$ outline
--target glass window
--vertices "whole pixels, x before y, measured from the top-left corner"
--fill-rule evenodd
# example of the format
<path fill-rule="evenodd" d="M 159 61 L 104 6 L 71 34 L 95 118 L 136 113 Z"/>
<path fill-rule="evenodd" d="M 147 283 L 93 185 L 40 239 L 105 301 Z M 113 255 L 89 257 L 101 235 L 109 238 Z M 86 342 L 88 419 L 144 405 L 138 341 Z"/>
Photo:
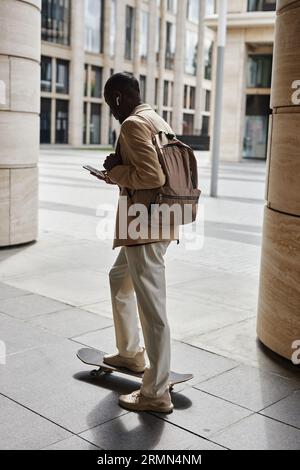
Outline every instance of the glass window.
<path fill-rule="evenodd" d="M 46 41 L 60 44 L 65 45 L 69 45 L 70 41 L 70 0 L 42 0 L 42 11 L 41 32 L 42 40 Z"/>
<path fill-rule="evenodd" d="M 252 88 L 250 87 L 257 88 L 271 88 L 272 64 L 272 54 L 269 55 L 249 55 L 247 65 L 247 87 Z"/>
<path fill-rule="evenodd" d="M 149 22 L 149 16 L 148 12 L 142 10 L 141 15 L 141 34 L 140 45 L 140 49 L 139 51 L 141 60 L 145 62 L 147 60 L 148 48 L 148 42 Z"/>
<path fill-rule="evenodd" d="M 167 10 L 172 13 L 175 14 L 177 13 L 177 0 L 167 0 Z"/>
<path fill-rule="evenodd" d="M 61 60 L 57 60 L 56 65 L 56 91 L 57 93 L 61 93 L 68 94 L 69 90 L 69 64 L 67 61 Z"/>
<path fill-rule="evenodd" d="M 270 95 L 247 95 L 246 106 L 245 131 L 244 135 L 243 156 L 245 158 L 259 158 L 266 159 L 268 133 L 268 126 L 270 110 Z"/>
<path fill-rule="evenodd" d="M 204 74 L 204 78 L 208 80 L 211 80 L 212 76 L 212 64 L 213 46 L 213 42 L 209 39 L 205 41 L 204 61 L 205 65 Z"/>
<path fill-rule="evenodd" d="M 190 109 L 195 109 L 196 101 L 196 88 L 191 86 L 190 89 Z"/>
<path fill-rule="evenodd" d="M 88 103 L 84 102 L 83 111 L 83 144 L 87 144 L 87 137 L 86 133 L 87 125 L 87 104 Z"/>
<path fill-rule="evenodd" d="M 125 44 L 125 59 L 128 60 L 132 60 L 133 56 L 134 36 L 134 22 L 135 18 L 134 17 L 134 8 L 127 5 L 126 8 L 126 23 Z"/>
<path fill-rule="evenodd" d="M 194 115 L 192 114 L 184 114 L 183 117 L 183 135 L 193 135 L 194 131 Z"/>
<path fill-rule="evenodd" d="M 215 14 L 215 0 L 206 0 L 206 9 L 205 13 L 207 17 L 208 16 Z"/>
<path fill-rule="evenodd" d="M 276 0 L 248 0 L 248 11 L 252 12 L 253 11 L 275 11 L 276 9 Z"/>
<path fill-rule="evenodd" d="M 141 97 L 144 102 L 146 101 L 146 76 L 142 75 L 140 77 L 140 87 Z"/>
<path fill-rule="evenodd" d="M 164 87 L 163 104 L 164 106 L 168 106 L 169 96 L 169 83 L 168 81 L 164 81 Z"/>
<path fill-rule="evenodd" d="M 84 96 L 88 96 L 88 66 L 89 65 L 85 64 L 84 69 Z"/>
<path fill-rule="evenodd" d="M 41 91 L 51 92 L 52 86 L 52 58 L 43 56 L 41 58 Z"/>
<path fill-rule="evenodd" d="M 40 123 L 40 142 L 43 143 L 50 143 L 51 141 L 51 99 L 46 98 L 42 98 L 41 101 Z"/>
<path fill-rule="evenodd" d="M 188 85 L 184 85 L 184 100 L 183 107 L 186 109 L 188 106 Z"/>
<path fill-rule="evenodd" d="M 155 95 L 154 104 L 157 105 L 158 103 L 158 86 L 159 82 L 157 78 L 155 80 Z"/>
<path fill-rule="evenodd" d="M 199 1 L 202 1 L 200 0 L 188 0 L 187 5 L 187 18 L 188 20 L 193 22 L 198 23 L 199 19 L 200 6 Z"/>
<path fill-rule="evenodd" d="M 201 134 L 204 135 L 209 135 L 209 126 L 210 118 L 207 116 L 202 116 L 202 127 Z"/>
<path fill-rule="evenodd" d="M 100 140 L 101 130 L 101 105 L 99 104 L 92 103 L 91 106 L 90 128 L 90 144 L 100 144 L 101 138 Z"/>
<path fill-rule="evenodd" d="M 198 38 L 198 34 L 195 32 L 187 30 L 186 33 L 186 42 L 185 63 L 185 72 L 192 75 L 196 75 L 197 67 L 197 60 Z"/>
<path fill-rule="evenodd" d="M 96 66 L 92 66 L 91 69 L 90 75 L 91 83 L 91 97 L 100 98 L 101 98 L 102 94 L 102 68 Z"/>
<path fill-rule="evenodd" d="M 211 91 L 209 90 L 205 90 L 205 111 L 209 112 L 210 111 L 211 103 Z"/>
<path fill-rule="evenodd" d="M 110 25 L 110 56 L 112 59 L 115 55 L 116 39 L 116 20 L 117 16 L 116 4 L 116 0 L 110 0 L 111 6 Z"/>
<path fill-rule="evenodd" d="M 67 144 L 68 142 L 68 101 L 64 100 L 56 100 L 56 143 L 61 144 Z"/>
<path fill-rule="evenodd" d="M 85 50 L 89 52 L 98 53 L 103 53 L 103 29 L 104 25 L 103 10 L 103 0 L 85 0 Z"/>
<path fill-rule="evenodd" d="M 165 68 L 168 69 L 172 70 L 174 67 L 175 50 L 176 46 L 176 25 L 170 22 L 166 22 L 166 49 L 165 64 Z"/>

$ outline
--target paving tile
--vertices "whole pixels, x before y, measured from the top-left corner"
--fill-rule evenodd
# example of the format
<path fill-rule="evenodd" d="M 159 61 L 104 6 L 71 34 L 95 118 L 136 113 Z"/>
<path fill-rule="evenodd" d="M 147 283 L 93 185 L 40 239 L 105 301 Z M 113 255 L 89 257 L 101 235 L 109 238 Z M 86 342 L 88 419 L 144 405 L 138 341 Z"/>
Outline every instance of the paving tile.
<path fill-rule="evenodd" d="M 0 395 L 0 412 L 1 416 L 0 425 L 0 431 L 1 439 L 0 446 L 1 450 L 37 450 L 53 443 L 59 439 L 64 439 L 71 435 L 70 433 L 40 416 L 34 413 L 20 405 L 5 397 Z"/>
<path fill-rule="evenodd" d="M 16 297 L 25 295 L 30 294 L 30 292 L 17 288 L 11 286 L 0 282 L 0 299 L 16 298 Z"/>
<path fill-rule="evenodd" d="M 299 430 L 287 425 L 257 414 L 253 414 L 252 416 L 248 417 L 237 423 L 220 433 L 215 434 L 212 438 L 214 441 L 230 449 L 237 450 L 300 450 L 300 432 Z"/>
<path fill-rule="evenodd" d="M 105 301 L 99 302 L 92 304 L 90 304 L 82 306 L 83 309 L 87 311 L 101 315 L 109 318 L 113 318 L 111 303 L 111 302 L 112 301 L 109 300 Z"/>
<path fill-rule="evenodd" d="M 10 278 L 9 284 L 15 287 L 31 290 L 30 291 L 71 305 L 80 306 L 91 303 L 95 303 L 104 300 L 108 300 L 110 295 L 109 290 L 108 275 L 103 273 L 90 270 L 84 268 L 76 270 L 68 269 L 55 272 L 46 273 L 42 276 L 38 275 Z"/>
<path fill-rule="evenodd" d="M 170 424 L 156 417 L 146 413 L 129 413 L 126 415 L 118 418 L 96 427 L 85 432 L 80 435 L 103 449 L 116 450 L 141 450 L 145 449 L 168 450 L 184 450 L 188 449 L 211 450 L 222 449 L 217 445 Z"/>
<path fill-rule="evenodd" d="M 15 298 L 11 298 L 3 300 L 0 300 L 0 311 L 11 316 L 18 318 L 27 319 L 34 316 L 39 315 L 46 314 L 54 312 L 68 308 L 68 305 L 54 300 L 52 299 L 35 294 L 30 294 L 28 295 L 22 296 Z"/>
<path fill-rule="evenodd" d="M 300 429 L 300 391 L 296 391 L 296 392 L 261 411 L 261 414 L 275 419 L 289 425 L 294 426 Z"/>
<path fill-rule="evenodd" d="M 103 377 L 95 379 L 89 376 L 90 368 L 84 365 L 76 356 L 78 345 L 68 340 L 60 340 L 54 347 L 50 345 L 40 347 L 11 356 L 6 366 L 1 366 L 1 377 L 0 392 L 6 395 L 47 418 L 73 432 L 78 433 L 127 412 L 119 407 L 117 403 L 119 394 L 132 392 L 137 386 L 136 382 L 116 375 Z"/>
<path fill-rule="evenodd" d="M 196 385 L 196 388 L 249 409 L 253 411 L 259 411 L 269 405 L 274 403 L 282 398 L 287 396 L 293 392 L 297 386 L 291 380 L 283 378 L 277 375 L 268 373 L 260 369 L 246 366 L 239 366 L 239 367 L 219 375 L 218 376 L 200 384 Z"/>
<path fill-rule="evenodd" d="M 240 420 L 251 414 L 251 412 L 243 408 L 202 392 L 194 388 L 186 388 L 181 392 L 172 393 L 172 399 L 174 406 L 174 411 L 169 415 L 154 413 L 158 416 L 169 422 L 181 427 L 202 437 L 209 438 L 215 433 Z"/>
<path fill-rule="evenodd" d="M 112 325 L 113 321 L 100 315 L 94 314 L 78 308 L 73 307 L 61 311 L 40 316 L 30 319 L 30 323 L 37 325 L 40 327 L 53 332 L 60 336 L 70 338 L 94 330 L 106 328 Z"/>
<path fill-rule="evenodd" d="M 198 347 L 232 359 L 248 365 L 258 367 L 265 370 L 291 379 L 300 384 L 300 372 L 299 367 L 293 366 L 288 360 L 281 358 L 276 354 L 272 353 L 257 340 L 256 329 L 256 318 L 242 321 L 236 324 L 202 335 L 196 335 L 192 338 L 189 338 L 189 343 Z"/>
<path fill-rule="evenodd" d="M 0 340 L 4 342 L 6 346 L 7 366 L 10 366 L 13 354 L 24 352 L 24 351 L 48 344 L 52 344 L 52 347 L 55 348 L 55 344 L 60 340 L 57 336 L 44 331 L 40 328 L 28 324 L 22 320 L 12 318 L 4 314 L 0 314 Z M 2 367 L 0 364 L 0 369 L 2 372 Z"/>
<path fill-rule="evenodd" d="M 72 437 L 59 441 L 44 448 L 44 450 L 96 450 L 99 448 L 98 447 L 77 436 L 72 436 Z"/>

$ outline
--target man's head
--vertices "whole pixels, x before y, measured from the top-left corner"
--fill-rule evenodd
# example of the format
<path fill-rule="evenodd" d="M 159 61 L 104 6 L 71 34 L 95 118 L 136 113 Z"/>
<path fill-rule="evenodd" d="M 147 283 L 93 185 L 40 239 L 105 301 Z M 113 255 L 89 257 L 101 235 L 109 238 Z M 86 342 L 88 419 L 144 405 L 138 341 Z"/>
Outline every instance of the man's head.
<path fill-rule="evenodd" d="M 111 76 L 105 84 L 104 93 L 104 97 L 106 102 L 110 108 L 114 117 L 121 123 L 131 114 L 135 107 L 142 103 L 141 99 L 139 83 L 138 80 L 129 74 L 123 73 L 118 73 Z"/>

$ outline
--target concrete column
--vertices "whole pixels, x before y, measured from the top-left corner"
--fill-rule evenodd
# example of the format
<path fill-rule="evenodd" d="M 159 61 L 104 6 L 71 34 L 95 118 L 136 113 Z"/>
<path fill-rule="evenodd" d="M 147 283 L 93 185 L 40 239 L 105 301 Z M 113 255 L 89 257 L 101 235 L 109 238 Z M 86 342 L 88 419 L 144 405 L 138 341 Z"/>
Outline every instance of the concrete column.
<path fill-rule="evenodd" d="M 200 1 L 199 12 L 198 37 L 197 65 L 197 75 L 196 98 L 195 115 L 194 126 L 194 130 L 195 134 L 200 134 L 202 126 L 202 112 L 204 108 L 203 99 L 203 90 L 204 68 L 204 32 L 205 6 L 205 2 Z"/>
<path fill-rule="evenodd" d="M 157 11 L 157 0 L 149 0 L 149 23 L 148 46 L 147 74 L 147 78 L 146 101 L 152 106 L 154 106 L 155 96 L 155 81 L 156 59 L 156 51 L 154 46 L 156 41 L 157 29 L 158 18 Z"/>
<path fill-rule="evenodd" d="M 136 0 L 135 9 L 135 25 L 134 46 L 133 66 L 133 70 L 134 76 L 138 79 L 139 79 L 140 71 L 140 49 L 141 27 L 141 0 Z"/>
<path fill-rule="evenodd" d="M 300 136 L 299 132 L 300 116 L 300 1 L 288 0 L 278 0 L 277 11 L 271 103 L 273 113 L 270 126 L 267 183 L 265 196 L 267 203 L 265 209 L 258 308 L 257 333 L 261 341 L 272 350 L 288 359 L 293 360 L 293 355 L 300 346 L 300 190 L 300 163 L 299 158 Z M 296 352 L 295 359 L 300 358 Z"/>
<path fill-rule="evenodd" d="M 78 146 L 82 145 L 83 113 L 84 78 L 84 62 L 85 58 L 84 53 L 84 30 L 85 26 L 84 17 L 84 0 L 77 0 L 72 2 L 71 3 L 71 29 L 72 51 L 72 55 L 70 67 L 70 93 L 69 126 L 69 143 L 74 146 Z"/>
<path fill-rule="evenodd" d="M 38 171 L 37 166 L 39 151 L 40 76 L 41 12 L 41 0 L 1 0 L 0 5 L 0 131 L 1 138 L 0 155 L 0 246 L 6 246 L 29 242 L 37 239 L 38 231 Z"/>
<path fill-rule="evenodd" d="M 117 45 L 115 53 L 115 61 L 114 72 L 116 73 L 120 72 L 124 72 L 124 68 L 125 46 L 125 33 L 126 11 L 126 2 L 123 0 L 116 0 L 117 17 L 116 22 Z"/>
<path fill-rule="evenodd" d="M 175 133 L 181 135 L 182 133 L 182 124 L 183 118 L 182 114 L 183 106 L 183 98 L 184 90 L 183 86 L 184 80 L 185 47 L 186 22 L 187 0 L 180 0 L 178 3 L 177 19 L 176 26 L 176 49 L 174 69 L 174 91 L 173 91 L 175 99 L 173 101 L 173 129 Z"/>
<path fill-rule="evenodd" d="M 103 87 L 106 82 L 110 76 L 111 63 L 110 52 L 110 35 L 111 15 L 112 13 L 111 8 L 111 4 L 110 0 L 105 0 L 104 9 L 104 57 L 103 80 Z M 110 119 L 109 108 L 104 101 L 102 108 L 102 116 L 101 125 L 102 123 L 101 132 L 101 143 L 107 145 L 109 142 L 109 123 Z"/>
<path fill-rule="evenodd" d="M 163 90 L 164 82 L 165 62 L 166 40 L 166 20 L 167 4 L 167 0 L 161 0 L 161 8 L 160 15 L 161 19 L 160 38 L 160 48 L 159 63 L 158 67 L 159 71 L 158 82 L 158 99 L 157 97 L 158 105 L 158 114 L 162 115 L 163 109 Z"/>

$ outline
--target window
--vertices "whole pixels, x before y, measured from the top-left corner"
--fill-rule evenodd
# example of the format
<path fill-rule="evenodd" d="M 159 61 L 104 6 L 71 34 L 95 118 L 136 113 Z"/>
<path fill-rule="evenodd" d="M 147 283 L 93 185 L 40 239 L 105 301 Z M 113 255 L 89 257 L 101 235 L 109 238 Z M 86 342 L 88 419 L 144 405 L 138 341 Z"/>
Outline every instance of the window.
<path fill-rule="evenodd" d="M 68 101 L 64 100 L 56 100 L 56 138 L 55 140 L 57 144 L 67 144 L 68 142 Z"/>
<path fill-rule="evenodd" d="M 209 117 L 207 116 L 202 116 L 202 127 L 201 134 L 204 135 L 209 135 Z"/>
<path fill-rule="evenodd" d="M 87 144 L 87 135 L 86 131 L 87 127 L 87 102 L 84 102 L 83 111 L 83 138 L 82 140 L 83 144 Z"/>
<path fill-rule="evenodd" d="M 210 40 L 206 40 L 208 41 L 205 41 L 204 63 L 205 67 L 204 72 L 204 78 L 208 80 L 211 80 L 212 76 L 212 62 L 213 46 L 213 42 Z"/>
<path fill-rule="evenodd" d="M 174 67 L 175 50 L 176 46 L 176 25 L 170 22 L 166 22 L 166 49 L 165 64 L 165 68 L 168 69 L 172 70 Z"/>
<path fill-rule="evenodd" d="M 248 0 L 248 10 L 249 12 L 258 11 L 275 11 L 276 9 L 276 0 Z"/>
<path fill-rule="evenodd" d="M 215 0 L 206 0 L 206 9 L 205 13 L 207 17 L 208 16 L 215 14 L 216 10 L 215 9 Z"/>
<path fill-rule="evenodd" d="M 271 88 L 272 63 L 272 55 L 268 55 L 249 55 L 247 65 L 247 88 Z"/>
<path fill-rule="evenodd" d="M 188 0 L 187 3 L 187 18 L 188 20 L 193 22 L 198 23 L 199 19 L 200 8 L 199 10 L 200 4 L 198 3 L 202 0 Z"/>
<path fill-rule="evenodd" d="M 158 103 L 158 89 L 159 81 L 156 77 L 155 82 L 155 93 L 154 104 L 157 105 Z"/>
<path fill-rule="evenodd" d="M 43 143 L 50 143 L 51 141 L 51 99 L 46 98 L 42 98 L 41 101 L 40 123 L 40 142 Z"/>
<path fill-rule="evenodd" d="M 163 104 L 164 106 L 168 106 L 169 100 L 169 83 L 168 81 L 164 81 L 164 89 L 163 100 Z"/>
<path fill-rule="evenodd" d="M 103 9 L 103 0 L 85 0 L 85 50 L 88 52 L 99 53 L 103 53 L 103 30 L 104 26 Z"/>
<path fill-rule="evenodd" d="M 99 104 L 91 103 L 91 107 L 90 126 L 90 144 L 100 144 L 101 138 L 100 140 L 101 132 L 101 105 Z"/>
<path fill-rule="evenodd" d="M 134 20 L 135 22 L 134 13 L 134 8 L 127 5 L 126 8 L 126 22 L 125 43 L 125 59 L 128 60 L 132 60 L 133 56 L 134 36 Z"/>
<path fill-rule="evenodd" d="M 148 12 L 142 10 L 141 15 L 141 35 L 139 51 L 141 61 L 145 62 L 147 60 L 148 48 L 148 42 L 149 22 L 149 16 Z"/>
<path fill-rule="evenodd" d="M 42 0 L 42 15 L 41 32 L 42 40 L 46 41 L 60 44 L 65 45 L 69 45 L 70 41 L 70 0 Z"/>
<path fill-rule="evenodd" d="M 185 72 L 192 75 L 196 75 L 197 65 L 197 58 L 198 40 L 198 36 L 197 32 L 189 31 L 190 30 L 186 31 L 186 42 L 185 47 L 186 45 L 185 60 Z"/>
<path fill-rule="evenodd" d="M 67 94 L 69 93 L 69 62 L 62 60 L 57 60 L 56 63 L 56 93 L 60 93 Z"/>
<path fill-rule="evenodd" d="M 191 86 L 190 89 L 190 109 L 193 109 L 194 111 L 196 104 L 196 88 Z"/>
<path fill-rule="evenodd" d="M 266 159 L 268 133 L 268 126 L 270 110 L 270 95 L 247 95 L 246 106 L 246 112 L 245 127 L 243 151 L 243 158 L 259 158 Z"/>
<path fill-rule="evenodd" d="M 117 13 L 116 0 L 110 0 L 111 6 L 110 25 L 110 56 L 112 59 L 115 55 L 116 39 L 116 23 Z"/>
<path fill-rule="evenodd" d="M 205 111 L 209 112 L 210 111 L 211 103 L 211 91 L 209 90 L 205 90 Z"/>
<path fill-rule="evenodd" d="M 41 91 L 51 92 L 52 86 L 52 59 L 49 57 L 42 56 L 41 61 Z"/>
<path fill-rule="evenodd" d="M 84 96 L 88 96 L 88 66 L 89 65 L 85 64 L 84 69 Z"/>
<path fill-rule="evenodd" d="M 184 85 L 184 99 L 183 108 L 186 109 L 187 109 L 188 105 L 188 86 L 186 85 Z"/>
<path fill-rule="evenodd" d="M 167 0 L 167 11 L 169 11 L 171 13 L 176 14 L 177 12 L 177 0 Z"/>
<path fill-rule="evenodd" d="M 140 87 L 141 97 L 144 102 L 146 101 L 146 76 L 142 75 L 140 77 Z"/>
<path fill-rule="evenodd" d="M 183 117 L 183 135 L 193 135 L 194 131 L 194 115 L 192 114 L 184 114 Z"/>
<path fill-rule="evenodd" d="M 102 68 L 95 66 L 91 66 L 90 78 L 91 82 L 91 97 L 101 98 L 102 94 Z"/>

